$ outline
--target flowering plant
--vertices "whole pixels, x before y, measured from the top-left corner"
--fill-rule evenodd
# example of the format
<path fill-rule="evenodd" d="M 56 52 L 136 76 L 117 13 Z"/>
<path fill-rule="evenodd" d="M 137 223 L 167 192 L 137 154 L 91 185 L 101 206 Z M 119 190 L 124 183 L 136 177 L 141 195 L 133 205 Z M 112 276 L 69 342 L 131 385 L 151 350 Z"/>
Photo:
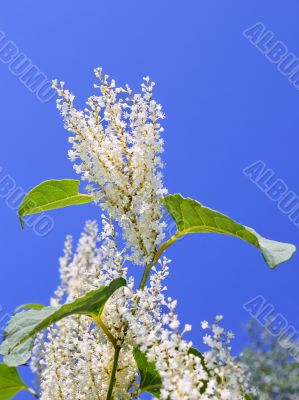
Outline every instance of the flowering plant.
<path fill-rule="evenodd" d="M 249 369 L 230 354 L 231 332 L 227 332 L 220 326 L 221 316 L 217 316 L 213 324 L 202 321 L 202 329 L 211 331 L 202 338 L 209 350 L 203 354 L 184 338 L 184 334 L 192 328 L 188 324 L 182 329 L 175 311 L 176 301 L 167 296 L 167 288 L 164 282 L 169 273 L 171 261 L 164 254 L 168 247 L 187 234 L 212 232 L 235 236 L 258 248 L 271 269 L 289 259 L 296 250 L 293 245 L 265 239 L 252 229 L 238 223 L 226 216 L 180 194 L 167 195 L 162 179 L 163 129 L 160 122 L 164 117 L 161 107 L 153 98 L 154 83 L 146 76 L 141 86 L 141 93 L 135 94 L 129 86 L 120 87 L 99 69 L 95 69 L 100 94 L 89 97 L 85 110 L 77 110 L 74 105 L 74 96 L 64 88 L 64 83 L 54 81 L 53 86 L 57 91 L 59 98 L 57 105 L 64 120 L 66 129 L 71 132 L 69 157 L 82 181 L 87 182 L 86 193 L 79 193 L 79 181 L 71 179 L 45 181 L 30 191 L 20 205 L 19 214 L 22 225 L 24 216 L 56 208 L 93 202 L 101 208 L 101 230 L 95 221 L 88 221 L 74 252 L 71 237 L 66 240 L 64 255 L 60 261 L 61 282 L 48 306 L 33 304 L 22 306 L 9 322 L 0 349 L 3 359 L 0 369 L 0 398 L 9 399 L 20 390 L 28 390 L 35 397 L 43 400 L 102 399 L 141 399 L 145 392 L 158 399 L 167 400 L 250 399 L 256 390 L 250 385 Z M 38 388 L 34 390 L 21 381 L 16 368 L 29 360 L 32 371 L 38 376 Z M 174 221 L 178 231 L 172 236 L 167 238 L 166 211 Z M 143 278 L 138 284 L 129 273 L 132 266 L 143 267 Z"/>

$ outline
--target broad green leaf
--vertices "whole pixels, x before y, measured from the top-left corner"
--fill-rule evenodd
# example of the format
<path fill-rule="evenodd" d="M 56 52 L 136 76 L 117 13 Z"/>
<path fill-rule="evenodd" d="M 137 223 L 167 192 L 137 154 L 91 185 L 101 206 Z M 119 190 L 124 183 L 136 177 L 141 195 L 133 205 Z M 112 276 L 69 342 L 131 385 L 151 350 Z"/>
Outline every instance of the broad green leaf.
<path fill-rule="evenodd" d="M 245 400 L 253 400 L 251 396 L 252 395 L 246 394 L 245 395 Z"/>
<path fill-rule="evenodd" d="M 31 351 L 34 341 L 34 334 L 27 339 L 20 345 L 16 345 L 19 341 L 32 332 L 34 328 L 40 324 L 43 320 L 54 314 L 57 309 L 56 307 L 46 307 L 41 310 L 30 310 L 21 312 L 14 315 L 9 322 L 4 332 L 3 341 L 0 346 L 0 354 L 4 356 L 3 361 L 10 366 L 15 366 L 24 365 L 31 358 Z"/>
<path fill-rule="evenodd" d="M 27 386 L 22 380 L 16 368 L 8 366 L 2 363 L 0 366 L 0 400 L 10 399 L 14 396 L 19 392 L 23 390 L 28 390 Z"/>
<path fill-rule="evenodd" d="M 24 198 L 18 209 L 18 214 L 23 228 L 24 225 L 23 216 L 34 214 L 41 212 L 63 207 L 88 203 L 93 201 L 92 196 L 79 193 L 79 180 L 65 179 L 61 180 L 48 180 L 40 184 L 31 190 Z"/>
<path fill-rule="evenodd" d="M 212 232 L 235 236 L 253 245 L 259 249 L 268 265 L 273 268 L 291 258 L 296 249 L 294 245 L 275 241 L 264 238 L 258 234 L 255 230 L 242 225 L 225 215 L 206 207 L 192 199 L 183 197 L 179 194 L 167 196 L 161 200 L 176 223 L 178 231 L 165 247 L 167 247 L 178 238 L 190 233 L 205 233 Z"/>
<path fill-rule="evenodd" d="M 26 363 L 30 357 L 31 351 L 35 336 L 41 331 L 58 321 L 68 316 L 76 314 L 84 315 L 95 318 L 101 314 L 107 301 L 116 290 L 126 285 L 125 279 L 121 278 L 117 278 L 110 283 L 109 286 L 103 286 L 98 289 L 92 291 L 70 303 L 57 307 L 45 307 L 39 310 L 33 309 L 16 314 L 12 317 L 5 330 L 4 339 L 0 347 L 0 352 L 4 357 L 4 362 L 10 366 L 17 366 Z"/>
<path fill-rule="evenodd" d="M 155 396 L 156 398 L 160 398 L 160 392 L 162 385 L 162 381 L 158 371 L 157 371 L 154 363 L 148 361 L 146 355 L 139 350 L 140 349 L 134 348 L 134 355 L 135 359 L 140 375 L 140 384 L 139 388 L 141 392 L 146 392 L 151 394 Z"/>
<path fill-rule="evenodd" d="M 41 304 L 35 303 L 27 303 L 29 304 L 24 304 L 18 307 L 17 308 L 15 311 L 16 312 L 20 311 L 24 309 L 29 309 L 40 310 L 44 308 L 45 306 Z"/>

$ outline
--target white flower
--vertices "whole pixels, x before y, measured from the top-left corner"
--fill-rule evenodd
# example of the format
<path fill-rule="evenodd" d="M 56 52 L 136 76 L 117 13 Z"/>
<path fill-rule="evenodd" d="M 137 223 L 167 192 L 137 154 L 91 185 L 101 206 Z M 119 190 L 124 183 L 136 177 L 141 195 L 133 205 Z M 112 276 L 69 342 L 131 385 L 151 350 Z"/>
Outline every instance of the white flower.
<path fill-rule="evenodd" d="M 39 374 L 41 393 L 41 400 L 72 400 L 76 399 L 89 400 L 105 398 L 108 388 L 114 353 L 114 349 L 101 329 L 93 325 L 91 319 L 83 316 L 75 316 L 64 319 L 48 330 L 45 335 L 39 335 L 36 342 L 31 364 L 33 371 Z M 88 222 L 79 242 L 76 253 L 72 256 L 71 243 L 71 238 L 66 239 L 65 254 L 60 261 L 61 268 L 60 270 L 62 282 L 51 301 L 52 305 L 71 301 L 91 290 L 107 284 L 117 276 L 126 276 L 126 270 L 122 266 L 122 258 L 115 245 L 113 235 L 113 228 L 105 218 L 102 220 L 104 228 L 100 238 L 95 222 Z M 119 369 L 115 391 L 116 396 L 123 399 L 131 399 L 126 388 L 135 381 L 137 373 L 132 351 L 123 351 L 119 361 Z M 107 304 L 105 311 L 112 314 L 113 318 L 109 319 L 110 323 L 119 324 L 120 316 L 114 305 L 123 303 L 121 291 L 120 298 L 114 297 L 115 303 Z"/>
<path fill-rule="evenodd" d="M 102 71 L 99 67 L 95 72 L 100 81 L 100 95 L 90 97 L 87 101 L 87 108 L 82 111 L 78 111 L 73 104 L 74 97 L 69 91 L 64 89 L 63 84 L 54 81 L 53 85 L 60 97 L 57 106 L 65 121 L 65 128 L 74 134 L 69 138 L 72 148 L 69 153 L 69 158 L 76 163 L 74 167 L 76 172 L 82 175 L 82 179 L 89 182 L 88 188 L 102 208 L 108 210 L 111 217 L 120 223 L 124 231 L 124 236 L 132 252 L 132 260 L 137 263 L 151 262 L 156 246 L 160 244 L 164 236 L 163 229 L 164 225 L 161 221 L 161 198 L 166 194 L 166 190 L 163 186 L 161 170 L 163 166 L 160 155 L 163 151 L 162 128 L 159 121 L 164 117 L 160 106 L 153 98 L 152 92 L 154 85 L 148 77 L 144 78 L 144 82 L 141 86 L 141 93 L 134 94 L 128 85 L 124 88 L 117 88 L 114 81 L 109 81 L 107 75 L 103 75 Z"/>
<path fill-rule="evenodd" d="M 204 330 L 209 328 L 209 323 L 206 321 L 202 321 L 201 324 L 202 329 L 204 329 Z"/>
<path fill-rule="evenodd" d="M 72 301 L 92 289 L 106 284 L 119 275 L 127 278 L 128 284 L 125 290 L 119 290 L 108 301 L 102 314 L 101 319 L 122 348 L 120 355 L 113 394 L 115 399 L 122 400 L 134 399 L 133 393 L 138 393 L 137 371 L 132 350 L 138 346 L 155 365 L 162 379 L 161 400 L 198 400 L 225 399 L 229 392 L 234 400 L 243 400 L 242 390 L 249 388 L 246 372 L 230 354 L 228 347 L 230 336 L 219 326 L 217 320 L 212 326 L 212 335 L 205 335 L 204 342 L 212 348 L 204 354 L 205 363 L 209 370 L 209 376 L 201 358 L 189 351 L 193 343 L 184 340 L 182 335 L 192 328 L 187 323 L 182 334 L 178 331 L 179 322 L 175 310 L 177 302 L 170 297 L 166 299 L 163 289 L 165 280 L 169 273 L 169 260 L 164 257 L 158 264 L 150 277 L 150 284 L 142 291 L 138 291 L 139 303 L 134 292 L 134 280 L 127 277 L 127 271 L 123 266 L 123 257 L 116 245 L 114 228 L 103 214 L 103 231 L 99 234 L 95 222 L 88 222 L 79 242 L 76 253 L 72 255 L 71 238 L 67 238 L 64 257 L 60 259 L 62 281 L 51 302 L 54 305 Z M 37 338 L 31 365 L 33 370 L 39 374 L 41 393 L 41 400 L 73 400 L 78 398 L 85 400 L 104 399 L 107 393 L 114 355 L 114 348 L 102 330 L 93 324 L 89 318 L 81 316 L 75 316 L 60 321 Z M 205 322 L 203 327 L 208 328 L 209 324 Z M 135 312 L 131 313 L 134 306 Z"/>
<path fill-rule="evenodd" d="M 64 88 L 64 83 L 52 82 L 59 96 L 57 106 L 65 121 L 65 128 L 71 132 L 69 157 L 74 164 L 74 168 L 88 184 L 88 189 L 102 209 L 102 229 L 99 233 L 96 222 L 88 222 L 74 254 L 72 248 L 72 238 L 67 238 L 64 257 L 60 260 L 61 283 L 50 302 L 55 306 L 70 302 L 92 290 L 108 284 L 117 277 L 125 277 L 127 286 L 116 291 L 106 303 L 103 311 L 96 321 L 86 316 L 72 316 L 58 322 L 37 337 L 32 355 L 31 368 L 39 376 L 41 400 L 106 400 L 109 386 L 113 382 L 112 399 L 117 400 L 131 400 L 140 398 L 139 384 L 140 378 L 134 356 L 134 348 L 144 352 L 148 361 L 153 363 L 161 379 L 160 400 L 244 400 L 244 394 L 250 390 L 248 369 L 230 354 L 230 342 L 234 335 L 218 325 L 223 316 L 217 316 L 213 325 L 203 320 L 201 328 L 211 330 L 202 340 L 210 349 L 201 355 L 182 335 L 191 330 L 191 325 L 185 324 L 182 331 L 176 311 L 177 301 L 167 295 L 167 288 L 164 282 L 169 274 L 170 260 L 163 256 L 153 267 L 146 286 L 137 288 L 133 278 L 128 275 L 128 261 L 145 265 L 151 262 L 164 236 L 163 230 L 166 224 L 162 221 L 161 198 L 167 193 L 163 186 L 161 170 L 163 166 L 160 156 L 163 151 L 162 128 L 159 121 L 164 117 L 160 106 L 153 98 L 154 83 L 146 76 L 141 86 L 141 93 L 134 94 L 129 86 L 120 87 L 99 69 L 94 72 L 101 82 L 94 87 L 100 89 L 100 94 L 89 97 L 85 110 L 78 110 L 73 106 L 74 96 Z M 116 368 L 115 380 L 111 379 L 116 349 L 120 349 L 119 358 Z M 118 237 L 115 221 L 122 227 L 122 238 Z"/>

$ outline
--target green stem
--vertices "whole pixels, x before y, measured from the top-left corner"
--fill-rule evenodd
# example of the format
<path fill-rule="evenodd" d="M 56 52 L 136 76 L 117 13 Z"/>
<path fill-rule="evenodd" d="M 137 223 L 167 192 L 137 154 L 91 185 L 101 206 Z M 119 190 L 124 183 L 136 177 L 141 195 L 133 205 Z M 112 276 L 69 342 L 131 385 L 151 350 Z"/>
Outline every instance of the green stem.
<path fill-rule="evenodd" d="M 115 352 L 114 357 L 113 366 L 110 379 L 109 388 L 107 394 L 106 400 L 111 400 L 112 398 L 113 389 L 115 382 L 116 378 L 116 374 L 119 357 L 121 349 L 121 346 L 116 345 L 116 340 L 111 334 L 108 329 L 103 323 L 98 316 L 97 321 L 98 323 L 106 334 L 109 339 L 113 344 L 115 348 Z M 163 252 L 181 236 L 183 236 L 177 233 L 164 243 L 156 253 L 153 260 L 150 264 L 146 265 L 139 286 L 139 290 L 144 290 L 145 287 L 150 274 L 151 269 L 158 261 Z M 133 312 L 134 313 L 138 304 L 139 298 L 137 298 Z M 128 329 L 127 325 L 124 331 L 124 337 L 125 337 Z"/>
<path fill-rule="evenodd" d="M 119 346 L 115 345 L 115 352 L 114 357 L 113 366 L 110 379 L 109 388 L 107 394 L 106 400 L 111 400 L 112 398 L 113 389 L 115 382 L 116 378 L 116 374 L 119 357 L 121 349 L 121 346 Z M 143 290 L 145 286 L 151 270 L 151 269 L 153 265 L 152 263 L 145 267 L 141 281 L 139 287 L 140 290 Z M 98 316 L 97 321 L 98 323 L 102 328 L 104 330 L 101 324 L 103 324 L 100 318 Z M 128 326 L 127 324 L 124 330 L 124 338 L 126 335 L 128 330 Z M 139 299 L 137 298 L 133 312 L 133 314 L 136 310 L 137 305 Z M 108 339 L 110 334 L 112 336 L 108 329 L 106 328 L 108 332 L 107 331 L 107 334 L 105 330 Z"/>
<path fill-rule="evenodd" d="M 106 335 L 110 342 L 113 344 L 114 348 L 116 348 L 117 347 L 116 340 L 107 327 L 102 320 L 100 316 L 95 316 L 94 318 L 96 322 L 101 328 Z"/>
<path fill-rule="evenodd" d="M 152 262 L 145 267 L 144 271 L 139 287 L 140 290 L 144 290 L 147 281 L 152 267 L 157 263 L 159 259 L 166 249 L 182 236 L 182 234 L 178 233 L 174 234 L 171 238 L 161 245 L 161 246 L 155 254 L 155 255 Z"/>
<path fill-rule="evenodd" d="M 145 286 L 149 276 L 151 269 L 153 265 L 154 264 L 148 264 L 145 268 L 143 274 L 139 287 L 140 290 L 144 290 Z"/>
<path fill-rule="evenodd" d="M 113 390 L 116 378 L 116 374 L 119 357 L 121 348 L 120 346 L 116 346 L 114 356 L 113 366 L 110 379 L 109 388 L 107 394 L 106 400 L 111 400 L 112 398 Z"/>
<path fill-rule="evenodd" d="M 154 258 L 151 264 L 151 266 L 154 266 L 158 261 L 161 256 L 168 247 L 169 247 L 176 241 L 180 238 L 185 235 L 185 233 L 179 232 L 178 232 L 174 235 L 164 243 L 161 246 L 156 253 Z"/>

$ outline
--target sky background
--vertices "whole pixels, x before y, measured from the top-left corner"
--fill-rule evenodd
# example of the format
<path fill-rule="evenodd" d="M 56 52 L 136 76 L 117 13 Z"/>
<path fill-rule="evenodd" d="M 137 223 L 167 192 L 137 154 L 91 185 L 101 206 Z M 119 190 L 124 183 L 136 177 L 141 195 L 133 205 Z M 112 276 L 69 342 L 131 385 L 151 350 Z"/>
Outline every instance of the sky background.
<path fill-rule="evenodd" d="M 92 0 L 86 1 L 55 0 L 39 2 L 11 0 L 1 4 L 0 28 L 40 69 L 49 79 L 60 78 L 76 95 L 80 106 L 93 91 L 93 68 L 100 66 L 121 85 L 128 83 L 136 90 L 144 75 L 150 75 L 157 84 L 154 97 L 163 105 L 167 117 L 163 124 L 165 128 L 165 183 L 170 193 L 180 192 L 230 216 L 269 238 L 299 244 L 299 230 L 277 206 L 242 173 L 243 169 L 257 160 L 261 160 L 298 195 L 299 92 L 241 33 L 260 20 L 295 54 L 299 56 L 298 2 L 294 0 L 280 1 L 265 0 L 239 1 L 201 0 L 183 1 L 113 1 Z M 166 255 L 172 259 L 171 274 L 167 282 L 171 296 L 178 299 L 178 311 L 181 321 L 191 323 L 194 331 L 188 336 L 200 348 L 201 340 L 200 320 L 212 320 L 216 314 L 224 314 L 224 326 L 235 332 L 234 351 L 238 352 L 249 342 L 242 326 L 250 318 L 241 306 L 256 295 L 262 295 L 299 331 L 299 256 L 273 271 L 269 269 L 256 249 L 236 238 L 211 235 L 192 235 L 171 248 Z M 67 135 L 53 100 L 42 104 L 9 70 L 6 64 L 0 63 L 0 115 L 1 131 L 0 166 L 26 191 L 46 179 L 77 178 L 67 157 Z M 45 237 L 38 237 L 29 227 L 22 232 L 16 213 L 7 206 L 4 198 L 0 198 L 0 223 L 1 277 L 0 303 L 3 316 L 27 301 L 47 304 L 58 283 L 58 259 L 61 255 L 65 236 L 71 232 L 77 239 L 87 219 L 99 218 L 100 214 L 96 207 L 89 205 L 50 212 L 56 227 Z M 27 399 L 26 394 L 21 394 L 18 399 Z"/>

